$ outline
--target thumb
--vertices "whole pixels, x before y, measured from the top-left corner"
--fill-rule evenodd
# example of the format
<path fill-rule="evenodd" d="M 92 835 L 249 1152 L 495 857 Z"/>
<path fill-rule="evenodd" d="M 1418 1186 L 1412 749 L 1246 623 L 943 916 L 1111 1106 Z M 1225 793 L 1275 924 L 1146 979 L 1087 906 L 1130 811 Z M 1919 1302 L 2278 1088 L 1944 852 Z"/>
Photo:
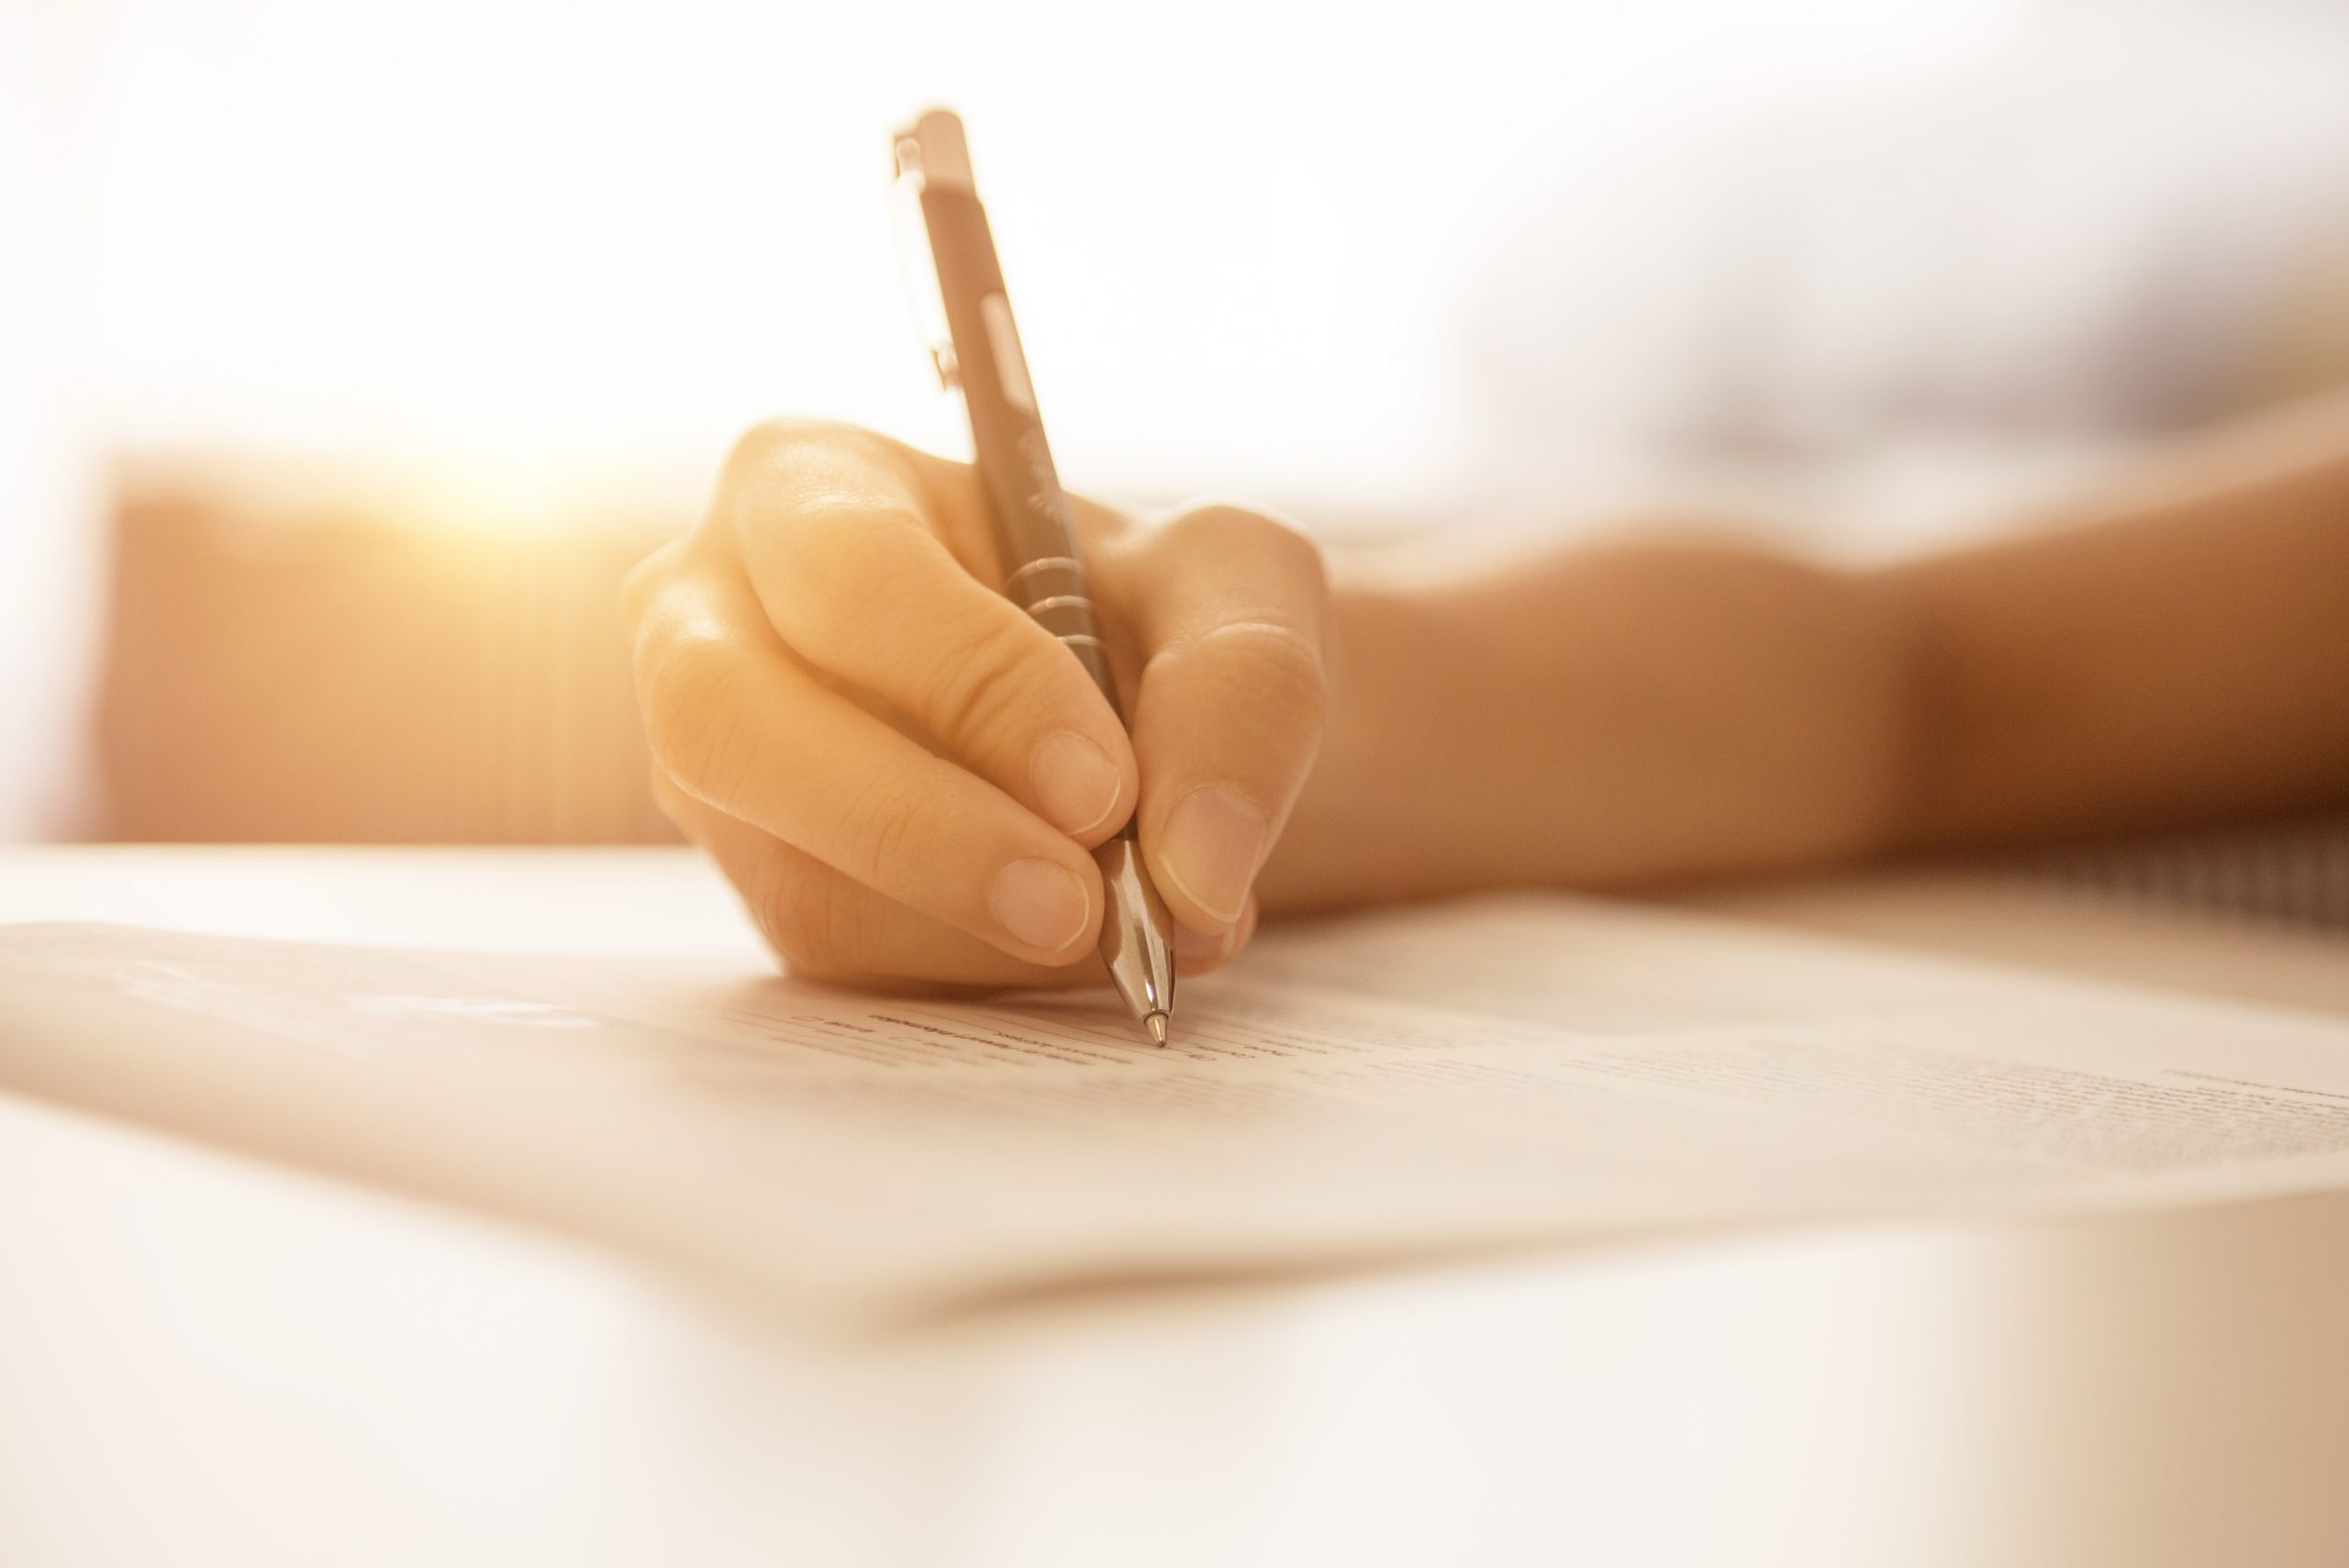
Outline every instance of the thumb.
<path fill-rule="evenodd" d="M 1141 775 L 1140 838 L 1152 876 L 1176 919 L 1196 931 L 1219 933 L 1241 918 L 1251 888 L 1312 766 L 1322 731 L 1326 690 L 1323 642 L 1326 589 L 1319 551 L 1295 530 L 1258 513 L 1219 506 L 1194 508 L 1136 538 L 1121 563 L 1129 616 L 1146 659 L 1136 698 L 1131 732 Z"/>

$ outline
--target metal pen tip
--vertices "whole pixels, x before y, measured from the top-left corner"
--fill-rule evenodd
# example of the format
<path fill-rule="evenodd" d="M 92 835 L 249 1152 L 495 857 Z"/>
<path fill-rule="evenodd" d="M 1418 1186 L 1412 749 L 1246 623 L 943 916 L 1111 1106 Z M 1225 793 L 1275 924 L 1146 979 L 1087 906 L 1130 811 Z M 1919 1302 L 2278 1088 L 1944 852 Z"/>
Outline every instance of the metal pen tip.
<path fill-rule="evenodd" d="M 1142 1020 L 1154 1046 L 1164 1048 L 1168 1041 L 1169 1015 L 1163 1011 L 1151 1011 Z"/>

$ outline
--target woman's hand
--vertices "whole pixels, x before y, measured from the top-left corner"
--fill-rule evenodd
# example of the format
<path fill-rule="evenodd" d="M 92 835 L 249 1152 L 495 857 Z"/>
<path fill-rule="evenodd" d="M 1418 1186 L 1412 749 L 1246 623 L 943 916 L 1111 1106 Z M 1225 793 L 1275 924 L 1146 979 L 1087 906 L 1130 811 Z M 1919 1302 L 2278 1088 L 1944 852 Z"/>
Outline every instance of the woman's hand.
<path fill-rule="evenodd" d="M 770 941 L 796 973 L 861 984 L 1019 986 L 1093 984 L 1104 894 L 1090 851 L 1136 813 L 1146 860 L 1175 920 L 1186 972 L 1211 969 L 1238 951 L 1254 928 L 1253 883 L 1316 758 L 1326 697 L 1326 584 L 1318 550 L 1289 527 L 1231 506 L 1194 507 L 1145 528 L 1100 506 L 1074 504 L 1090 579 L 1131 722 L 1131 739 L 1073 655 L 1008 599 L 976 473 L 844 426 L 776 422 L 751 432 L 729 460 L 707 519 L 638 567 L 627 587 L 638 684 L 662 808 L 726 870 Z"/>

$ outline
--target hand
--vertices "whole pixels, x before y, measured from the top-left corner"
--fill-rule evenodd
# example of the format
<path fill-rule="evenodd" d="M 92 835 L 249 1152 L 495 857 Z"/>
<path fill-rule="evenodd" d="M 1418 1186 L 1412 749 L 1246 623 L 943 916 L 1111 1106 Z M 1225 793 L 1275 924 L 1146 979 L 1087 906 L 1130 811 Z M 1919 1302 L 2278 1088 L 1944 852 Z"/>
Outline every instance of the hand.
<path fill-rule="evenodd" d="M 1019 986 L 1093 984 L 1104 894 L 1090 851 L 1136 813 L 1146 861 L 1176 921 L 1185 972 L 1214 968 L 1244 946 L 1256 918 L 1252 886 L 1315 760 L 1325 703 L 1326 586 L 1318 550 L 1289 527 L 1232 506 L 1196 506 L 1145 528 L 1098 505 L 1074 503 L 1089 577 L 1133 728 L 1130 736 L 1073 655 L 1008 599 L 976 472 L 847 427 L 782 422 L 755 428 L 736 449 L 705 522 L 640 565 L 627 585 L 638 684 L 662 809 L 723 868 L 793 972 L 854 984 Z"/>

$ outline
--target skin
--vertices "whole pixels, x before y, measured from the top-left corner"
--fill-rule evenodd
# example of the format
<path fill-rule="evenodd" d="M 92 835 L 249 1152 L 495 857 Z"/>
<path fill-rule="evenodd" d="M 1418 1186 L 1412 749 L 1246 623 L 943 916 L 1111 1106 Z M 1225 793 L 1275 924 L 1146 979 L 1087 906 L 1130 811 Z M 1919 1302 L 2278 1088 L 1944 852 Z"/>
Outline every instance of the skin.
<path fill-rule="evenodd" d="M 2349 799 L 2349 399 L 2332 399 L 2198 443 L 1995 544 L 1868 571 L 1837 572 L 1737 544 L 1663 541 L 1566 549 L 1455 571 L 1322 555 L 1282 522 L 1239 506 L 1197 506 L 1149 526 L 1080 502 L 1094 593 L 1115 636 L 1131 740 L 1067 653 L 1005 601 L 973 473 L 848 427 L 778 423 L 751 432 L 729 462 L 708 518 L 639 568 L 628 593 L 640 689 L 663 807 L 728 873 L 774 948 L 798 973 L 900 988 L 1094 984 L 1101 891 L 1087 851 L 1138 807 L 1142 849 L 1178 922 L 1187 973 L 1229 962 L 1265 911 L 1314 909 L 1506 885 L 1613 886 L 1807 867 L 1908 852 L 2174 824 Z"/>
<path fill-rule="evenodd" d="M 1108 508 L 1079 502 L 1076 519 L 1131 723 L 1130 735 L 1070 654 L 1007 598 L 974 472 L 848 427 L 781 422 L 754 430 L 729 459 L 708 517 L 632 573 L 626 595 L 657 795 L 672 818 L 723 866 L 769 940 L 796 973 L 863 984 L 988 987 L 1093 984 L 1104 893 L 1090 851 L 1138 811 L 1143 853 L 1178 925 L 1182 969 L 1196 973 L 1230 959 L 1254 928 L 1253 882 L 1315 762 L 1325 712 L 1329 596 L 1320 552 L 1290 527 L 1243 507 L 1197 506 L 1145 529 Z"/>

